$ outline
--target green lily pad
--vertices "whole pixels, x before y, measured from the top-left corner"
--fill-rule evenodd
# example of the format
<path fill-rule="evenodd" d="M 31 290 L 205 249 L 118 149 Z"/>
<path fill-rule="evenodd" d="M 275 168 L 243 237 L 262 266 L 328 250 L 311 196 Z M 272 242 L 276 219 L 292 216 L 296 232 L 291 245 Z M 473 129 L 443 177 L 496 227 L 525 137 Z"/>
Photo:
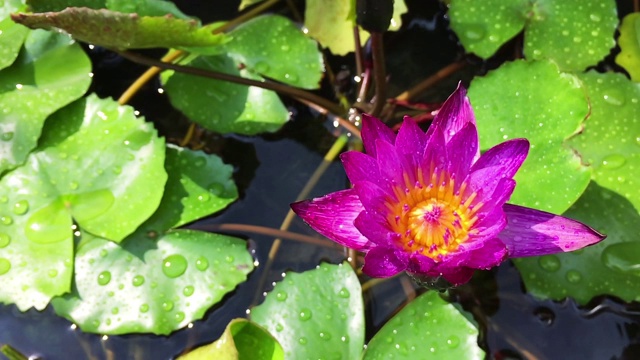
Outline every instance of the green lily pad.
<path fill-rule="evenodd" d="M 0 174 L 24 162 L 28 154 L 36 145 L 46 117 L 84 94 L 91 83 L 91 62 L 83 51 L 80 46 L 64 35 L 39 30 L 29 32 L 21 53 L 12 65 L 0 71 L 0 150 Z"/>
<path fill-rule="evenodd" d="M 364 341 L 364 322 L 363 305 L 359 281 L 350 266 L 346 263 L 339 265 L 321 264 L 317 269 L 298 274 L 288 272 L 285 277 L 267 296 L 264 302 L 251 310 L 251 319 L 265 328 L 278 340 L 284 349 L 286 359 L 330 358 L 335 359 L 356 359 L 360 357 Z"/>
<path fill-rule="evenodd" d="M 38 13 L 45 12 L 54 12 L 63 10 L 68 7 L 85 7 L 93 9 L 100 9 L 106 7 L 106 0 L 26 0 L 27 3 L 32 12 Z"/>
<path fill-rule="evenodd" d="M 626 70 L 630 74 L 632 81 L 640 82 L 640 13 L 636 13 L 632 13 L 625 16 L 620 27 L 620 36 L 617 40 L 621 50 L 615 59 L 615 62 Z"/>
<path fill-rule="evenodd" d="M 319 51 L 315 41 L 309 38 L 288 19 L 280 16 L 268 15 L 255 18 L 239 26 L 228 34 L 233 38 L 225 46 L 232 58 L 260 74 L 287 84 L 307 89 L 313 89 L 318 88 L 324 69 L 322 55 Z"/>
<path fill-rule="evenodd" d="M 524 28 L 525 34 L 524 54 L 530 60 L 553 59 L 563 71 L 579 71 L 596 64 L 607 55 L 615 45 L 614 35 L 618 22 L 615 0 L 596 0 L 592 1 L 572 0 L 490 0 L 479 3 L 472 0 L 452 0 L 449 13 L 451 20 L 451 27 L 455 31 L 466 50 L 486 59 L 494 54 L 501 46 Z"/>
<path fill-rule="evenodd" d="M 10 66 L 14 61 L 18 55 L 20 49 L 29 31 L 27 28 L 13 22 L 10 17 L 10 13 L 18 11 L 23 11 L 27 8 L 20 0 L 0 0 L 0 70 Z"/>
<path fill-rule="evenodd" d="M 51 300 L 56 313 L 78 324 L 84 332 L 107 334 L 116 334 L 149 332 L 165 335 L 203 317 L 206 311 L 240 283 L 245 281 L 248 273 L 253 269 L 253 261 L 243 240 L 222 235 L 190 230 L 173 230 L 152 239 L 139 231 L 120 245 L 110 241 L 84 234 L 75 258 L 75 286 L 71 293 Z"/>
<path fill-rule="evenodd" d="M 262 132 L 273 132 L 279 129 L 289 118 L 289 113 L 275 92 L 256 87 L 236 84 L 228 82 L 180 73 L 164 72 L 161 77 L 170 100 L 173 105 L 193 121 L 208 129 L 222 133 L 231 133 L 254 134 Z M 239 71 L 237 62 L 225 55 L 217 56 L 201 56 L 191 60 L 188 65 L 200 68 L 259 80 L 263 80 L 259 76 L 251 73 L 245 69 Z"/>
<path fill-rule="evenodd" d="M 478 330 L 457 308 L 441 299 L 435 291 L 430 291 L 413 300 L 383 326 L 370 341 L 363 356 L 363 360 L 384 359 L 484 359 L 485 353 L 477 344 Z"/>
<path fill-rule="evenodd" d="M 201 151 L 195 151 L 170 145 L 167 148 L 165 166 L 166 170 L 169 175 L 163 199 L 175 199 L 169 203 L 163 203 L 153 215 L 143 226 L 146 230 L 158 232 L 177 227 L 209 215 L 221 210 L 238 198 L 238 191 L 231 177 L 233 170 L 232 166 L 224 164 L 218 156 L 206 154 Z"/>
<path fill-rule="evenodd" d="M 262 328 L 256 324 L 245 319 L 238 318 L 231 321 L 220 338 L 211 344 L 199 347 L 178 358 L 178 360 L 207 360 L 211 359 L 224 360 L 250 359 L 273 360 L 284 360 L 284 353 L 282 348 L 275 338 Z"/>
<path fill-rule="evenodd" d="M 579 76 L 587 90 L 591 104 L 591 114 L 582 133 L 569 140 L 569 145 L 575 148 L 594 169 L 593 180 L 587 191 L 565 215 L 579 220 L 608 235 L 604 241 L 575 254 L 566 254 L 519 260 L 517 264 L 529 291 L 540 297 L 559 299 L 566 296 L 571 296 L 581 303 L 587 303 L 592 297 L 602 294 L 611 294 L 628 301 L 640 299 L 636 290 L 640 284 L 638 268 L 640 268 L 640 241 L 637 230 L 640 226 L 640 195 L 638 179 L 633 176 L 640 168 L 640 148 L 637 134 L 640 134 L 640 86 L 630 81 L 624 75 L 611 73 L 601 74 L 592 71 Z"/>
<path fill-rule="evenodd" d="M 345 55 L 350 52 L 354 52 L 355 46 L 353 35 L 353 28 L 355 25 L 355 7 L 356 1 L 332 0 L 307 0 L 305 9 L 304 24 L 309 35 L 317 40 L 322 46 L 327 48 L 333 53 L 337 55 Z M 394 3 L 394 13 L 390 23 L 389 31 L 399 30 L 401 23 L 401 15 L 408 11 L 404 0 L 396 0 Z M 365 31 L 361 30 L 360 35 L 361 43 L 364 44 L 370 35 Z"/>
<path fill-rule="evenodd" d="M 526 138 L 530 141 L 531 147 L 527 159 L 515 177 L 517 185 L 510 202 L 555 213 L 562 213 L 576 201 L 589 183 L 591 169 L 583 165 L 579 157 L 564 143 L 565 139 L 577 132 L 588 111 L 587 103 L 579 81 L 572 75 L 560 73 L 556 65 L 550 62 L 542 61 L 534 62 L 516 61 L 511 63 L 507 63 L 483 77 L 474 79 L 469 90 L 469 97 L 473 105 L 480 137 L 480 144 L 484 150 L 506 140 L 516 138 Z"/>
<path fill-rule="evenodd" d="M 152 126 L 134 117 L 132 108 L 119 106 L 111 100 L 101 100 L 91 96 L 66 107 L 51 116 L 47 124 L 53 136 L 44 136 L 42 148 L 29 156 L 26 163 L 7 174 L 0 181 L 0 247 L 0 257 L 4 265 L 0 270 L 3 288 L 0 294 L 0 302 L 16 304 L 22 311 L 32 307 L 43 309 L 51 297 L 69 291 L 72 272 L 74 219 L 82 229 L 119 241 L 138 227 L 158 206 L 166 176 L 163 168 L 164 142 L 158 138 Z"/>
<path fill-rule="evenodd" d="M 636 208 L 625 198 L 610 190 L 592 182 L 578 202 L 563 215 L 586 223 L 608 236 L 605 240 L 597 244 L 575 252 L 531 258 L 513 259 L 520 271 L 528 292 L 539 298 L 549 298 L 558 300 L 570 296 L 581 304 L 586 304 L 595 296 L 606 294 L 614 295 L 626 301 L 640 301 L 640 296 L 637 290 L 640 286 L 640 239 L 637 232 L 640 227 L 640 216 Z"/>
<path fill-rule="evenodd" d="M 125 13 L 134 13 L 140 16 L 162 16 L 170 14 L 176 18 L 181 19 L 189 20 L 194 18 L 182 13 L 173 2 L 161 0 L 138 0 L 134 1 L 126 0 L 106 0 L 105 7 L 110 10 Z"/>
<path fill-rule="evenodd" d="M 170 16 L 139 16 L 135 14 L 127 14 L 104 9 L 97 10 L 88 8 L 67 8 L 58 12 L 38 13 L 29 14 L 25 13 L 11 14 L 14 21 L 34 29 L 40 28 L 49 30 L 53 29 L 62 30 L 72 35 L 77 40 L 109 48 L 122 49 L 189 46 L 198 47 L 220 45 L 225 39 L 224 34 L 213 34 L 210 27 L 200 27 L 197 21 L 181 19 Z"/>

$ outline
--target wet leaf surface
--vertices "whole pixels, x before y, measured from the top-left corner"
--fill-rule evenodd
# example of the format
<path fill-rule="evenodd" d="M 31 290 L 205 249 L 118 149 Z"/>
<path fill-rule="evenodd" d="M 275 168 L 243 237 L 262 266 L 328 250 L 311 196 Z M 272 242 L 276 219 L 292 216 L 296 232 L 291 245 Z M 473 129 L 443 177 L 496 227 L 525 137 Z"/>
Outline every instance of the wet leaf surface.
<path fill-rule="evenodd" d="M 620 34 L 618 41 L 621 50 L 615 59 L 616 63 L 624 68 L 629 74 L 634 82 L 640 82 L 640 13 L 627 14 L 623 20 L 619 30 Z"/>

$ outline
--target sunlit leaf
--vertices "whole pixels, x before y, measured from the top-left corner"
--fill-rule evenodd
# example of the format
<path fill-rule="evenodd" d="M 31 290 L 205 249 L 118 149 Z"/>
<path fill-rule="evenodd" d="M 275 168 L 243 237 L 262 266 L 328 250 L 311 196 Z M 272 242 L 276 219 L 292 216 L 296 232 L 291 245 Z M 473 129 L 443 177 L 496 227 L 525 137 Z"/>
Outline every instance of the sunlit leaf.
<path fill-rule="evenodd" d="M 134 13 L 143 16 L 163 16 L 167 14 L 170 14 L 175 17 L 181 19 L 191 19 L 193 18 L 181 12 L 173 2 L 161 0 L 138 0 L 134 1 L 126 0 L 106 0 L 106 8 L 110 10 L 125 13 Z"/>
<path fill-rule="evenodd" d="M 18 57 L 12 65 L 0 71 L 0 133 L 0 174 L 24 162 L 29 152 L 35 147 L 46 117 L 84 94 L 91 82 L 91 62 L 78 44 L 74 44 L 67 36 L 39 30 L 29 32 L 23 48 Z"/>
<path fill-rule="evenodd" d="M 308 89 L 318 88 L 323 72 L 323 58 L 315 41 L 309 38 L 289 20 L 283 17 L 272 15 L 258 17 L 239 26 L 228 34 L 233 38 L 225 46 L 230 56 L 250 69 L 264 76 L 295 86 Z"/>
<path fill-rule="evenodd" d="M 236 84 L 224 81 L 179 73 L 170 73 L 166 72 L 162 77 L 166 91 L 172 104 L 192 120 L 209 129 L 222 133 L 231 133 L 254 134 L 262 132 L 272 132 L 277 130 L 289 119 L 289 113 L 275 92 L 256 87 Z M 202 56 L 192 60 L 188 65 L 208 70 L 260 80 L 259 76 L 251 73 L 245 69 L 239 71 L 238 64 L 229 57 L 224 55 L 218 56 Z"/>
<path fill-rule="evenodd" d="M 565 215 L 578 219 L 608 235 L 607 239 L 595 246 L 587 248 L 579 253 L 520 260 L 517 264 L 529 291 L 540 297 L 559 299 L 570 295 L 582 303 L 588 302 L 592 297 L 602 294 L 611 294 L 628 301 L 640 299 L 636 290 L 640 284 L 640 239 L 637 232 L 640 227 L 640 183 L 636 175 L 640 166 L 640 147 L 637 142 L 640 131 L 640 86 L 630 81 L 621 74 L 589 72 L 579 75 L 588 93 L 591 104 L 591 113 L 584 125 L 584 130 L 569 141 L 569 145 L 577 150 L 586 162 L 594 166 L 593 182 L 580 200 Z"/>
<path fill-rule="evenodd" d="M 29 29 L 16 23 L 11 20 L 9 14 L 18 11 L 23 11 L 27 8 L 18 0 L 0 0 L 0 70 L 5 68 L 12 64 L 18 55 L 20 49 L 28 33 Z"/>
<path fill-rule="evenodd" d="M 333 359 L 356 359 L 360 357 L 364 340 L 364 322 L 363 305 L 359 281 L 348 263 L 340 265 L 321 264 L 317 269 L 300 273 L 287 273 L 285 278 L 274 287 L 262 304 L 252 309 L 251 319 L 265 328 L 278 340 L 284 349 L 286 359 L 328 358 Z"/>
<path fill-rule="evenodd" d="M 178 358 L 178 360 L 205 360 L 214 359 L 221 360 L 250 359 L 273 360 L 280 360 L 284 359 L 284 353 L 282 348 L 278 342 L 266 331 L 256 324 L 245 319 L 234 319 L 229 324 L 220 338 L 211 344 L 199 347 Z"/>
<path fill-rule="evenodd" d="M 618 40 L 618 44 L 621 50 L 615 59 L 616 63 L 623 67 L 630 75 L 632 80 L 639 83 L 640 81 L 640 13 L 631 13 L 624 18 L 620 27 L 620 36 Z"/>
<path fill-rule="evenodd" d="M 467 51 L 472 52 L 485 59 L 491 56 L 505 43 L 524 29 L 524 53 L 530 60 L 553 59 L 562 70 L 582 70 L 589 66 L 596 64 L 606 56 L 615 44 L 613 37 L 618 21 L 615 0 L 596 0 L 592 1 L 572 0 L 491 0 L 479 2 L 472 0 L 452 0 L 449 12 L 452 27 Z"/>
<path fill-rule="evenodd" d="M 226 236 L 190 230 L 172 230 L 153 239 L 139 231 L 120 244 L 84 234 L 75 259 L 75 286 L 71 294 L 51 300 L 56 312 L 79 325 L 83 331 L 104 334 L 117 334 L 147 332 L 165 335 L 203 317 L 206 311 L 240 283 L 245 281 L 247 275 L 253 268 L 253 260 L 246 248 L 246 244 L 243 240 Z"/>
<path fill-rule="evenodd" d="M 565 139 L 576 133 L 588 112 L 587 103 L 579 82 L 574 76 L 560 73 L 553 63 L 543 61 L 537 62 L 517 61 L 505 64 L 483 77 L 474 79 L 468 91 L 476 116 L 482 149 L 485 150 L 508 139 L 519 138 L 527 138 L 531 145 L 527 159 L 515 177 L 517 185 L 510 202 L 555 213 L 562 213 L 578 199 L 588 184 L 591 172 L 565 143 Z"/>
<path fill-rule="evenodd" d="M 484 359 L 486 353 L 477 345 L 478 330 L 457 308 L 441 299 L 437 292 L 429 291 L 414 300 L 406 306 L 380 329 L 371 340 L 368 345 L 363 357 L 363 360 L 388 359 Z"/>
<path fill-rule="evenodd" d="M 31 28 L 54 29 L 64 30 L 78 40 L 93 44 L 116 49 L 191 46 L 198 47 L 211 46 L 221 44 L 226 37 L 221 34 L 213 34 L 210 27 L 200 27 L 197 21 L 181 19 L 170 16 L 141 16 L 102 9 L 98 10 L 86 8 L 69 8 L 55 13 L 36 13 L 32 14 L 20 13 L 12 15 L 13 20 Z"/>
<path fill-rule="evenodd" d="M 27 0 L 27 3 L 32 11 L 37 13 L 44 12 L 51 12 L 60 11 L 68 7 L 85 7 L 93 9 L 100 9 L 106 7 L 106 0 Z"/>

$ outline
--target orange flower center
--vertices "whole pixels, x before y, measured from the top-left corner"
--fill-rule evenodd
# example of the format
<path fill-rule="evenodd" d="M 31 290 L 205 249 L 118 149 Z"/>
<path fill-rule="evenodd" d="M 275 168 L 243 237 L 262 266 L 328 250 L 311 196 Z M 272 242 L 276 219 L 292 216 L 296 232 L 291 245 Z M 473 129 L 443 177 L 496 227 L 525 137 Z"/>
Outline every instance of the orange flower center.
<path fill-rule="evenodd" d="M 386 204 L 390 212 L 387 219 L 393 230 L 400 235 L 398 240 L 407 252 L 417 252 L 436 260 L 449 253 L 457 250 L 460 244 L 465 242 L 474 231 L 472 227 L 477 221 L 476 213 L 482 207 L 482 203 L 474 203 L 477 193 L 472 193 L 463 198 L 467 183 L 462 183 L 456 192 L 455 179 L 443 171 L 432 171 L 432 176 L 429 183 L 424 182 L 421 169 L 418 169 L 415 181 L 405 174 L 404 189 L 402 185 L 394 187 L 395 197 L 387 200 Z"/>

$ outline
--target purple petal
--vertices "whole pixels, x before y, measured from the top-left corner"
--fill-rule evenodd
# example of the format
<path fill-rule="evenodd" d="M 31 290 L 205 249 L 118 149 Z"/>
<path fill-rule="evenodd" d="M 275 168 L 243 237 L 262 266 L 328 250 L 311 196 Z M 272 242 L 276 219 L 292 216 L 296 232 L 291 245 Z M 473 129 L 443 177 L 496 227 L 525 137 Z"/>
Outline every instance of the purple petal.
<path fill-rule="evenodd" d="M 446 145 L 447 151 L 447 157 L 449 160 L 449 174 L 455 174 L 457 179 L 465 179 L 473 163 L 476 159 L 479 149 L 478 133 L 475 125 L 471 123 L 467 123 L 460 131 L 456 133 Z"/>
<path fill-rule="evenodd" d="M 425 275 L 431 276 L 433 273 L 432 269 L 434 268 L 436 264 L 434 260 L 426 256 L 419 253 L 415 253 L 410 255 L 410 263 L 407 270 L 408 271 L 414 274 Z"/>
<path fill-rule="evenodd" d="M 354 221 L 360 212 L 364 210 L 363 206 L 355 192 L 351 189 L 331 193 L 322 197 L 303 201 L 291 204 L 291 208 L 299 216 L 311 227 L 317 232 L 334 241 L 344 246 L 352 248 L 360 251 L 367 250 L 371 245 L 369 241 L 358 231 L 354 224 Z"/>
<path fill-rule="evenodd" d="M 368 155 L 358 151 L 349 151 L 341 154 L 340 158 L 343 164 L 346 173 L 351 183 L 354 183 L 365 180 L 374 182 L 381 186 L 380 173 L 378 169 L 378 165 L 376 159 Z"/>
<path fill-rule="evenodd" d="M 399 157 L 395 147 L 389 143 L 377 139 L 376 143 L 378 167 L 382 180 L 386 183 L 392 185 L 397 185 L 404 184 L 403 175 L 403 168 Z"/>
<path fill-rule="evenodd" d="M 593 229 L 577 221 L 538 210 L 509 204 L 505 204 L 503 208 L 507 216 L 507 225 L 498 237 L 508 248 L 510 257 L 538 256 L 563 252 L 574 251 L 603 240 L 606 236 L 599 233 Z"/>
<path fill-rule="evenodd" d="M 483 199 L 483 206 L 476 214 L 478 217 L 478 221 L 472 228 L 478 232 L 472 236 L 476 238 L 484 239 L 497 237 L 498 233 L 502 231 L 506 225 L 506 217 L 503 210 L 503 205 L 509 198 L 515 188 L 516 182 L 512 179 L 504 178 L 499 181 L 494 192 L 491 197 Z"/>
<path fill-rule="evenodd" d="M 402 124 L 398 132 L 395 144 L 398 153 L 403 154 L 410 155 L 417 159 L 421 158 L 424 151 L 427 138 L 426 138 L 425 134 L 411 117 L 405 116 Z"/>
<path fill-rule="evenodd" d="M 484 153 L 472 167 L 468 179 L 471 190 L 476 191 L 481 188 L 485 194 L 492 194 L 499 182 L 503 178 L 512 178 L 525 160 L 528 153 L 529 143 L 526 139 L 514 139 L 495 146 Z"/>
<path fill-rule="evenodd" d="M 386 219 L 382 216 L 378 214 L 369 212 L 365 210 L 360 213 L 355 219 L 354 224 L 361 234 L 371 241 L 378 245 L 387 246 L 391 245 L 395 238 L 399 236 L 398 234 L 390 230 Z"/>
<path fill-rule="evenodd" d="M 377 246 L 370 249 L 365 256 L 365 262 L 362 271 L 369 276 L 374 277 L 382 278 L 394 276 L 398 273 L 406 270 L 408 265 L 408 254 L 400 250 L 389 247 L 383 247 Z"/>
<path fill-rule="evenodd" d="M 505 261 L 508 256 L 508 251 L 505 244 L 497 238 L 492 238 L 485 241 L 484 242 L 483 246 L 472 251 L 465 265 L 470 268 L 487 270 L 496 266 Z"/>
<path fill-rule="evenodd" d="M 475 118 L 469 100 L 466 96 L 466 89 L 459 83 L 457 88 L 444 103 L 438 113 L 435 117 L 432 126 L 435 125 L 439 126 L 444 132 L 446 142 L 449 142 L 453 135 L 460 131 L 466 124 L 470 123 L 475 126 Z"/>
<path fill-rule="evenodd" d="M 471 278 L 474 272 L 474 269 L 463 267 L 459 267 L 461 268 L 454 269 L 450 271 L 441 274 L 443 277 L 454 286 L 458 286 L 467 283 Z"/>
<path fill-rule="evenodd" d="M 430 129 L 431 130 L 431 134 L 426 145 L 421 165 L 420 165 L 426 184 L 422 185 L 429 185 L 433 171 L 437 168 L 439 170 L 444 170 L 447 165 L 447 155 L 445 147 L 444 135 L 440 128 L 432 125 Z"/>
<path fill-rule="evenodd" d="M 394 145 L 396 135 L 391 129 L 379 120 L 367 114 L 362 114 L 362 125 L 361 134 L 364 147 L 366 152 L 373 157 L 376 157 L 376 140 L 379 139 Z"/>
<path fill-rule="evenodd" d="M 372 213 L 379 214 L 384 217 L 389 210 L 386 206 L 387 195 L 384 189 L 381 188 L 374 183 L 369 181 L 360 181 L 353 184 L 353 190 L 366 210 Z"/>

